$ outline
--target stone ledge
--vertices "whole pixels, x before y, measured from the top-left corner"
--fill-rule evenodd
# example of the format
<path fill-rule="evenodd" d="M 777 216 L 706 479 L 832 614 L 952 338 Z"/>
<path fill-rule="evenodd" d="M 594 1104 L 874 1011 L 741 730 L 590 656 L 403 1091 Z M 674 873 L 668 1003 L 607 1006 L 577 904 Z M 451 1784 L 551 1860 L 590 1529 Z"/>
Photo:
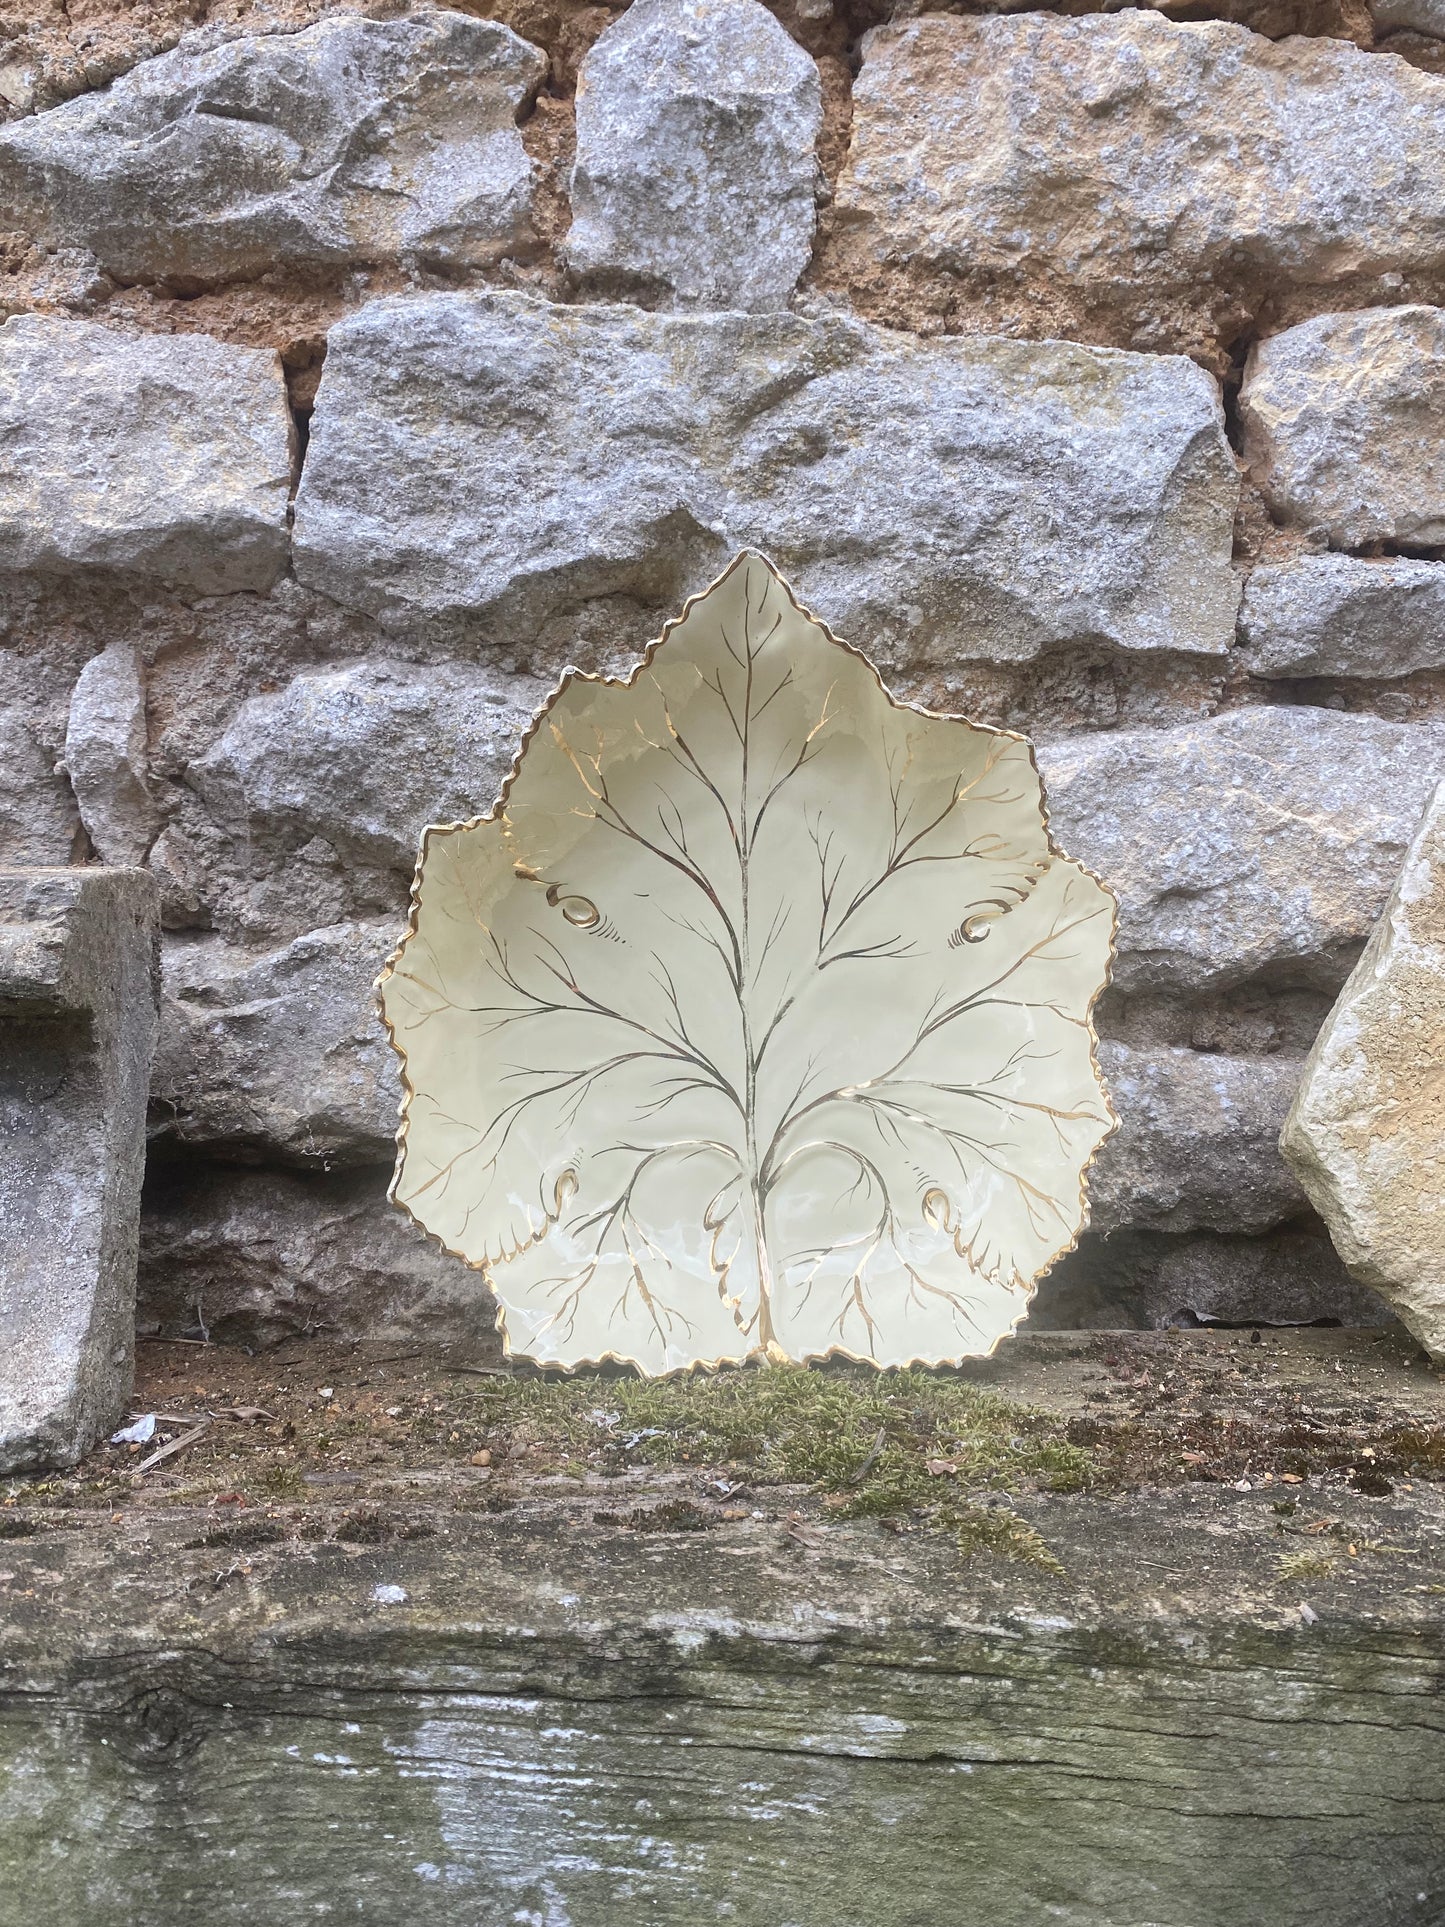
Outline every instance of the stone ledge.
<path fill-rule="evenodd" d="M 304 1504 L 252 1509 L 143 1495 L 127 1511 L 10 1505 L 0 1511 L 6 1611 L 0 1625 L 0 1925 L 65 1927 L 91 1910 L 146 1927 L 195 1911 L 218 1923 L 306 1917 L 344 1896 L 355 1918 L 439 1925 L 725 1919 L 755 1927 L 1031 1927 L 1043 1917 L 1085 1927 L 1187 1921 L 1190 1927 L 1331 1927 L 1437 1918 L 1445 1901 L 1445 1647 L 1438 1598 L 1445 1505 L 1429 1477 L 1374 1499 L 1321 1472 L 1293 1488 L 1191 1483 L 1015 1499 L 1059 1568 L 961 1555 L 947 1536 L 817 1515 L 803 1492 L 773 1487 L 745 1517 L 675 1531 L 592 1517 L 581 1497 L 522 1487 L 511 1512 L 481 1512 L 482 1485 L 428 1480 L 421 1466 L 396 1481 L 392 1511 L 343 1513 L 344 1489 L 318 1485 Z M 1445 1388 L 1398 1339 L 1331 1332 L 1253 1343 L 1244 1333 L 1018 1341 L 969 1376 L 1044 1413 L 1106 1412 L 1102 1427 L 1125 1437 L 1167 1372 L 1224 1418 L 1263 1423 L 1283 1393 L 1345 1431 L 1403 1416 L 1438 1430 Z M 174 1373 L 217 1387 L 262 1366 L 192 1349 Z M 351 1368 L 408 1382 L 447 1367 L 374 1347 Z M 699 1466 L 629 1483 L 629 1500 L 659 1504 L 707 1478 Z M 1338 1547 L 1333 1576 L 1281 1577 L 1279 1548 Z M 303 1345 L 289 1356 L 307 1386 L 327 1353 Z"/>

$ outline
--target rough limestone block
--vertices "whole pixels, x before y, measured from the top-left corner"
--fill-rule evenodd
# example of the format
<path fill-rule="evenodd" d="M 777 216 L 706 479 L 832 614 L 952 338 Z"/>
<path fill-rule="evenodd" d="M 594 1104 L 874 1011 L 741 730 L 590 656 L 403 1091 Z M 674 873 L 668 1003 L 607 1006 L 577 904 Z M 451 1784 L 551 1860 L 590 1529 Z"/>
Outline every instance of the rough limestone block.
<path fill-rule="evenodd" d="M 65 865 L 75 856 L 81 826 L 73 794 L 62 770 L 57 770 L 65 718 L 64 680 L 32 648 L 23 646 L 17 650 L 0 649 L 0 867 Z"/>
<path fill-rule="evenodd" d="M 152 1135 L 224 1156 L 258 1157 L 312 1168 L 386 1164 L 393 1156 L 401 1093 L 393 1056 L 377 1018 L 373 982 L 399 935 L 398 923 L 375 921 L 325 926 L 267 953 L 246 952 L 211 937 L 169 937 L 164 945 L 161 1032 L 152 1079 Z M 1131 1224 L 1179 1230 L 1205 1226 L 1236 1231 L 1261 1228 L 1289 1219 L 1303 1207 L 1302 1193 L 1278 1157 L 1278 1133 L 1300 1078 L 1298 1056 L 1241 1057 L 1182 1049 L 1141 1050 L 1106 1041 L 1099 1056 L 1122 1125 L 1090 1170 L 1091 1223 L 1099 1229 Z"/>
<path fill-rule="evenodd" d="M 1445 0 L 1370 0 L 1370 12 L 1377 33 L 1411 32 L 1433 38 L 1445 39 Z"/>
<path fill-rule="evenodd" d="M 375 1009 L 374 979 L 399 935 L 395 921 L 331 925 L 259 955 L 210 938 L 168 938 L 164 948 L 161 1036 L 152 1077 L 152 1135 L 225 1156 L 254 1157 L 325 1169 L 390 1162 L 402 1093 Z M 1297 1087 L 1301 1060 L 1296 1055 L 1241 1057 L 1182 1049 L 1140 1050 L 1110 1040 L 1098 1053 L 1122 1127 L 1101 1152 L 1090 1175 L 1091 1224 L 1098 1230 L 1129 1224 L 1179 1231 L 1201 1226 L 1233 1231 L 1262 1229 L 1296 1216 L 1305 1200 L 1278 1155 L 1279 1130 Z"/>
<path fill-rule="evenodd" d="M 181 49 L 141 63 L 110 85 L 0 131 L 0 226 L 25 230 L 49 247 L 82 246 L 121 280 L 211 280 L 260 274 L 280 264 L 383 262 L 410 254 L 477 267 L 531 244 L 532 171 L 516 123 L 545 73 L 544 55 L 504 26 L 444 11 L 382 21 L 339 12 L 300 33 L 251 35 L 202 50 Z"/>
<path fill-rule="evenodd" d="M 280 692 L 246 701 L 224 734 L 187 770 L 187 782 L 202 796 L 218 826 L 246 841 L 261 834 L 324 839 L 346 859 L 412 871 L 421 830 L 428 822 L 461 820 L 484 812 L 494 802 L 543 691 L 518 682 L 505 689 L 477 669 L 443 663 L 421 666 L 375 661 L 358 666 L 299 674 Z"/>
<path fill-rule="evenodd" d="M 521 294 L 482 293 L 376 300 L 332 331 L 296 513 L 295 560 L 300 579 L 402 631 L 479 634 L 511 648 L 549 630 L 565 644 L 585 600 L 632 595 L 654 604 L 700 588 L 744 545 L 766 551 L 838 633 L 897 661 L 1026 660 L 1055 642 L 1086 638 L 1129 650 L 1223 651 L 1231 641 L 1239 588 L 1229 564 L 1237 480 L 1214 383 L 1188 360 L 1053 343 L 964 338 L 920 342 L 841 317 L 650 314 L 623 307 L 555 307 Z"/>
<path fill-rule="evenodd" d="M 1256 568 L 1247 580 L 1240 618 L 1241 655 L 1253 674 L 1263 677 L 1342 677 L 1399 678 L 1419 670 L 1445 667 L 1445 563 L 1402 558 L 1368 560 L 1330 553 Z"/>
<path fill-rule="evenodd" d="M 287 1172 L 206 1166 L 177 1170 L 149 1186 L 142 1222 L 138 1312 L 142 1329 L 181 1334 L 203 1332 L 222 1343 L 271 1343 L 296 1333 L 354 1338 L 418 1337 L 434 1343 L 461 1340 L 493 1342 L 495 1303 L 482 1277 L 421 1235 L 386 1200 L 391 1167 L 304 1177 Z"/>
<path fill-rule="evenodd" d="M 1349 549 L 1381 541 L 1425 547 L 1445 543 L 1445 309 L 1417 305 L 1322 316 L 1269 338 L 1254 348 L 1239 399 L 1248 469 L 1278 519 L 1326 539 L 1333 548 Z M 1445 131 L 1442 126 L 1441 157 L 1445 162 Z M 1445 79 L 1436 82 L 1445 101 Z"/>
<path fill-rule="evenodd" d="M 1187 1310 L 1198 1322 L 1228 1325 L 1337 1323 L 1346 1326 L 1371 1327 L 1389 1323 L 1389 1312 L 1378 1297 L 1352 1281 L 1321 1231 L 1288 1228 L 1259 1238 L 1203 1236 L 1180 1243 L 1184 1248 L 1169 1253 L 1159 1265 L 1156 1302 Z"/>
<path fill-rule="evenodd" d="M 161 1032 L 152 1078 L 152 1135 L 225 1156 L 254 1157 L 325 1169 L 390 1163 L 402 1093 L 376 1012 L 373 981 L 399 935 L 395 921 L 326 926 L 270 952 L 248 953 L 210 937 L 165 940 Z M 1098 1053 L 1122 1127 L 1101 1152 L 1090 1175 L 1091 1224 L 1098 1230 L 1128 1224 L 1180 1231 L 1202 1226 L 1234 1231 L 1264 1229 L 1298 1214 L 1305 1200 L 1278 1155 L 1279 1130 L 1299 1082 L 1300 1058 L 1290 1055 L 1243 1057 L 1178 1048 L 1138 1049 L 1108 1040 Z"/>
<path fill-rule="evenodd" d="M 255 955 L 210 938 L 169 938 L 164 948 L 161 1033 L 152 1080 L 152 1129 L 165 1137 L 225 1154 L 260 1155 L 310 1165 L 388 1163 L 393 1155 L 401 1095 L 395 1055 L 388 1045 L 376 1011 L 373 983 L 401 932 L 394 919 L 385 923 L 347 923 L 318 929 L 279 949 Z"/>
<path fill-rule="evenodd" d="M 116 639 L 85 665 L 73 691 L 65 736 L 64 763 L 91 844 L 103 862 L 121 866 L 142 864 L 161 826 L 161 815 L 148 789 L 145 693 L 136 651 L 131 643 Z"/>
<path fill-rule="evenodd" d="M 147 1083 L 157 1027 L 156 912 L 154 882 L 141 871 L 73 868 L 0 871 L 0 1409 L 0 1473 L 74 1463 L 117 1420 L 129 1395 L 134 1362 L 134 1302 Z"/>
<path fill-rule="evenodd" d="M 1064 847 L 1102 874 L 1120 895 L 1121 916 L 1115 980 L 1121 987 L 1223 988 L 1255 976 L 1335 991 L 1390 891 L 1426 798 L 1445 772 L 1445 727 L 1437 723 L 1393 724 L 1369 715 L 1283 705 L 1242 709 L 1188 726 L 1082 734 L 1039 744 L 1054 833 Z"/>
<path fill-rule="evenodd" d="M 1145 9 L 1073 19 L 1042 12 L 979 19 L 932 14 L 871 32 L 853 94 L 852 147 L 835 196 L 839 227 L 860 275 L 948 278 L 994 290 L 1042 273 L 1046 293 L 1140 319 L 1165 295 L 1257 301 L 1293 287 L 1316 290 L 1385 271 L 1436 276 L 1445 265 L 1445 82 L 1394 59 L 1377 59 L 1337 40 L 1292 38 L 1277 43 L 1225 22 L 1172 23 Z"/>
<path fill-rule="evenodd" d="M 1202 1228 L 1231 1232 L 1262 1231 L 1296 1216 L 1304 1208 L 1303 1194 L 1278 1155 L 1278 1132 L 1299 1083 L 1300 1059 L 1293 1055 L 1237 1057 L 1178 1048 L 1138 1049 L 1106 1040 L 1098 1052 L 1111 1099 L 1121 1119 L 1119 1132 L 1101 1148 L 1089 1177 L 1090 1225 L 1100 1231 L 1126 1224 L 1178 1232 Z"/>
<path fill-rule="evenodd" d="M 1352 1274 L 1380 1294 L 1433 1356 L 1445 1359 L 1445 787 L 1444 783 L 1432 797 L 1379 922 L 1307 1060 L 1302 1084 L 1283 1131 L 1282 1147 Z"/>
<path fill-rule="evenodd" d="M 576 107 L 577 150 L 571 185 L 573 223 L 565 245 L 571 269 L 585 279 L 662 292 L 680 305 L 762 311 L 784 307 L 809 259 L 815 219 L 816 143 L 822 121 L 820 80 L 815 63 L 758 0 L 637 0 L 593 45 L 579 70 Z"/>
<path fill-rule="evenodd" d="M 1327 1323 L 1365 1327 L 1389 1325 L 1392 1316 L 1379 1296 L 1351 1280 L 1322 1227 L 1305 1214 L 1300 1221 L 1260 1234 L 1233 1235 L 1207 1231 L 1181 1235 L 1125 1227 L 1102 1235 L 1086 1234 L 1079 1247 L 1048 1275 L 1030 1312 L 1028 1329 L 1048 1330 L 1195 1327 L 1200 1325 L 1281 1326 Z"/>
<path fill-rule="evenodd" d="M 98 569 L 139 573 L 203 593 L 269 588 L 285 567 L 293 429 L 278 355 L 196 335 L 130 337 L 91 323 L 40 316 L 15 316 L 0 327 L 0 569 L 63 573 Z"/>

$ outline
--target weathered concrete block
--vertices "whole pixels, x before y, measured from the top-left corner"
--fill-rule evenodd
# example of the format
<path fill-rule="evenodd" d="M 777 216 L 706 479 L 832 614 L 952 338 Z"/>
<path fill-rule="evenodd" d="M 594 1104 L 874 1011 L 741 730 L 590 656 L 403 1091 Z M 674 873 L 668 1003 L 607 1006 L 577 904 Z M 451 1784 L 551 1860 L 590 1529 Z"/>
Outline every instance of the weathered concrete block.
<path fill-rule="evenodd" d="M 1062 845 L 1105 877 L 1120 895 L 1121 917 L 1114 981 L 1122 987 L 1224 988 L 1255 976 L 1334 991 L 1343 979 L 1390 890 L 1426 798 L 1445 770 L 1445 725 L 1389 723 L 1369 715 L 1281 706 L 1240 709 L 1191 726 L 1083 734 L 1039 744 L 1053 828 Z"/>
<path fill-rule="evenodd" d="M 1278 1132 L 1298 1086 L 1301 1060 L 1292 1055 L 1243 1058 L 1179 1048 L 1142 1050 L 1111 1040 L 1099 1045 L 1099 1058 L 1121 1129 L 1102 1147 L 1089 1175 L 1090 1226 L 1103 1232 L 1126 1224 L 1176 1232 L 1204 1228 L 1229 1232 L 1262 1231 L 1296 1216 L 1306 1203 L 1298 1184 L 1278 1154 Z"/>
<path fill-rule="evenodd" d="M 870 33 L 853 96 L 852 147 L 835 198 L 844 259 L 859 286 L 938 282 L 1003 296 L 1032 283 L 1057 314 L 1060 301 L 1132 325 L 1156 319 L 1159 300 L 1182 296 L 1207 325 L 1211 305 L 1254 307 L 1292 288 L 1315 291 L 1388 271 L 1437 277 L 1445 266 L 1445 84 L 1396 60 L 1378 60 L 1334 39 L 1291 38 L 1278 43 L 1222 21 L 1176 24 L 1143 9 L 1075 19 L 1039 12 L 980 18 L 930 14 Z"/>
<path fill-rule="evenodd" d="M 818 67 L 758 0 L 636 0 L 593 46 L 579 70 L 576 107 L 577 149 L 571 184 L 573 223 L 565 245 L 570 267 L 586 280 L 663 292 L 681 306 L 766 310 L 784 307 L 810 257 L 819 174 L 814 151 L 823 118 Z"/>
<path fill-rule="evenodd" d="M 154 882 L 141 871 L 74 868 L 0 872 L 0 1462 L 0 1472 L 71 1464 L 116 1421 L 128 1398 L 134 1362 L 134 1306 L 147 1082 L 157 1027 L 156 911 Z"/>
<path fill-rule="evenodd" d="M 85 665 L 72 693 L 65 739 L 64 764 L 90 842 L 103 863 L 122 865 L 142 865 L 163 821 L 148 788 L 145 693 L 134 645 L 117 639 Z"/>
<path fill-rule="evenodd" d="M 495 1324 L 495 1303 L 482 1275 L 441 1251 L 387 1203 L 388 1169 L 300 1177 L 286 1172 L 205 1166 L 161 1174 L 149 1187 L 141 1227 L 138 1312 L 144 1328 L 170 1333 L 208 1332 L 217 1341 L 265 1345 L 299 1333 L 357 1338 L 424 1337 L 431 1341 L 490 1340 Z"/>
<path fill-rule="evenodd" d="M 516 124 L 545 74 L 545 56 L 505 26 L 440 10 L 386 21 L 340 12 L 298 33 L 255 34 L 201 50 L 181 49 L 141 63 L 110 85 L 0 131 L 0 226 L 25 231 L 51 248 L 83 246 L 119 279 L 202 281 L 256 275 L 283 263 L 383 262 L 407 255 L 478 266 L 531 244 L 532 172 Z"/>
<path fill-rule="evenodd" d="M 358 666 L 303 673 L 274 695 L 258 696 L 246 702 L 223 735 L 187 770 L 187 782 L 204 798 L 214 821 L 232 835 L 247 838 L 265 833 L 322 838 L 344 857 L 412 871 L 421 829 L 430 821 L 456 821 L 484 812 L 494 802 L 543 691 L 455 664 L 416 665 L 375 660 Z"/>
<path fill-rule="evenodd" d="M 1422 669 L 1445 667 L 1445 563 L 1402 558 L 1370 560 L 1330 553 L 1256 568 L 1248 578 L 1240 617 L 1241 655 L 1253 674 L 1263 677 L 1401 677 Z"/>
<path fill-rule="evenodd" d="M 91 568 L 141 574 L 204 593 L 270 587 L 287 565 L 292 429 L 279 356 L 192 335 L 130 337 L 91 323 L 30 315 L 13 317 L 0 328 L 0 569 L 68 573 Z"/>
<path fill-rule="evenodd" d="M 621 307 L 555 307 L 523 295 L 480 293 L 377 300 L 332 331 L 296 513 L 295 558 L 300 579 L 402 631 L 479 633 L 512 650 L 542 635 L 571 636 L 580 602 L 623 595 L 670 603 L 707 582 L 744 545 L 767 551 L 835 630 L 891 661 L 1026 660 L 1056 641 L 1090 639 L 1128 650 L 1225 651 L 1232 637 L 1239 588 L 1229 564 L 1237 479 L 1214 383 L 1188 360 L 1052 343 L 966 338 L 920 342 L 839 316 L 662 315 Z"/>
<path fill-rule="evenodd" d="M 1299 1093 L 1285 1126 L 1282 1147 L 1354 1276 L 1379 1292 L 1432 1355 L 1445 1360 L 1445 787 L 1444 783 L 1432 797 L 1376 929 L 1310 1054 Z"/>
<path fill-rule="evenodd" d="M 372 984 L 400 934 L 398 922 L 347 923 L 319 929 L 275 951 L 254 955 L 209 938 L 167 940 L 164 950 L 162 1024 L 152 1081 L 152 1128 L 159 1136 L 229 1154 L 251 1154 L 307 1165 L 382 1164 L 392 1158 L 402 1094 L 395 1061 L 377 1014 Z"/>
<path fill-rule="evenodd" d="M 1417 305 L 1322 316 L 1260 342 L 1251 355 L 1239 401 L 1250 473 L 1279 519 L 1325 538 L 1333 548 L 1349 549 L 1380 541 L 1426 547 L 1445 543 L 1445 309 Z M 1445 79 L 1437 84 L 1445 104 Z"/>

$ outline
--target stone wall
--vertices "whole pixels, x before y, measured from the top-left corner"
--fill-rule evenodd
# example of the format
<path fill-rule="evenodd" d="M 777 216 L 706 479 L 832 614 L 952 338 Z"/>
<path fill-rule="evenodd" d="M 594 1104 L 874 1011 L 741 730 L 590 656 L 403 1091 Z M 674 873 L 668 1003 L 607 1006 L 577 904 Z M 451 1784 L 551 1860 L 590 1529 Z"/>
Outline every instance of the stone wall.
<path fill-rule="evenodd" d="M 426 1245 L 384 1205 L 398 1090 L 369 985 L 402 924 L 417 830 L 490 801 L 524 722 L 566 663 L 616 670 L 744 543 L 765 548 L 837 630 L 871 650 L 900 694 L 1034 734 L 1060 839 L 1122 892 L 1120 963 L 1099 1019 L 1122 1129 L 1096 1169 L 1094 1230 L 1040 1293 L 1038 1323 L 1381 1317 L 1349 1283 L 1275 1147 L 1309 1044 L 1362 944 L 1445 761 L 1445 10 L 1423 0 L 1207 0 L 1134 8 L 922 12 L 853 0 L 635 0 L 631 7 L 497 0 L 457 10 L 230 0 L 0 4 L 0 723 L 0 864 L 145 863 L 163 893 L 165 993 L 142 1258 L 143 1318 L 169 1332 L 454 1331 L 483 1319 L 475 1279 Z"/>

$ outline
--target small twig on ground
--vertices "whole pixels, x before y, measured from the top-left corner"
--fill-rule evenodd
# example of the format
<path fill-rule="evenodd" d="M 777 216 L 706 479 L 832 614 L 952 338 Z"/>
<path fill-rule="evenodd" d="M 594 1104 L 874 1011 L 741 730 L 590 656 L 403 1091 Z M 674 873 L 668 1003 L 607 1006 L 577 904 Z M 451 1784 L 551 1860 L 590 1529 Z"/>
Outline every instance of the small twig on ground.
<path fill-rule="evenodd" d="M 783 1530 L 787 1537 L 806 1549 L 815 1550 L 826 1544 L 827 1540 L 824 1532 L 806 1520 L 799 1513 L 791 1513 L 784 1525 Z"/>
<path fill-rule="evenodd" d="M 873 1443 L 862 1464 L 849 1482 L 854 1485 L 859 1485 L 864 1481 L 877 1463 L 886 1444 L 886 1428 L 880 1425 Z"/>
<path fill-rule="evenodd" d="M 150 1454 L 134 1468 L 136 1473 L 142 1474 L 196 1442 L 209 1429 L 210 1419 L 205 1419 L 192 1430 Z"/>

